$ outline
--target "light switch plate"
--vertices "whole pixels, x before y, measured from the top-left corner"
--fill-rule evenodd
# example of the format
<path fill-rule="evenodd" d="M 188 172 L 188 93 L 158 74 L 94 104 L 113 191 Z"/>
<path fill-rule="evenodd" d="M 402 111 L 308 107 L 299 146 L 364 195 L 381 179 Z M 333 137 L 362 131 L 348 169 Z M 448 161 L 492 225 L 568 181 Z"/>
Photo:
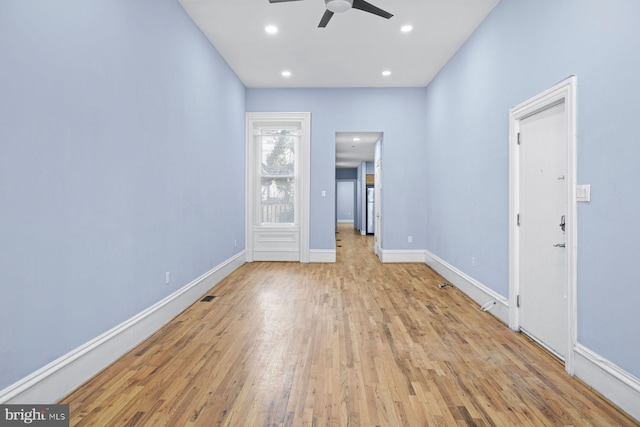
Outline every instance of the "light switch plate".
<path fill-rule="evenodd" d="M 578 202 L 590 202 L 590 184 L 585 184 L 583 185 L 577 185 L 576 190 L 576 198 Z"/>

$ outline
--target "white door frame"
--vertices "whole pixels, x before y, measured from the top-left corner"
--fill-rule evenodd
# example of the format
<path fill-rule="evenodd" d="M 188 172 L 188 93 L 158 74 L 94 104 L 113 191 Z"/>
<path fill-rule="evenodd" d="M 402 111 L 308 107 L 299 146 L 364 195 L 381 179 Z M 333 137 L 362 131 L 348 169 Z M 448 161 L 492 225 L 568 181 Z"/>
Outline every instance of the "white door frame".
<path fill-rule="evenodd" d="M 567 133 L 567 152 L 568 162 L 567 167 L 568 175 L 565 181 L 567 188 L 567 220 L 566 235 L 567 271 L 568 337 L 567 354 L 565 360 L 565 370 L 572 376 L 574 372 L 574 350 L 577 339 L 577 269 L 576 182 L 576 102 L 577 82 L 575 76 L 571 76 L 547 90 L 510 109 L 509 118 L 509 171 L 510 177 L 509 272 L 509 325 L 512 330 L 520 330 L 519 310 L 517 297 L 520 287 L 519 279 L 520 267 L 520 239 L 518 223 L 518 216 L 520 209 L 520 151 L 518 147 L 518 136 L 520 129 L 520 121 L 545 109 L 564 101 L 566 107 Z"/>
<path fill-rule="evenodd" d="M 374 252 L 382 262 L 382 223 L 383 219 L 382 212 L 382 200 L 383 196 L 382 193 L 383 189 L 382 168 L 382 160 L 380 155 L 380 158 L 375 159 L 374 166 L 374 174 L 375 178 L 374 185 L 375 192 L 374 199 L 374 222 Z"/>
<path fill-rule="evenodd" d="M 300 163 L 298 167 L 300 172 L 297 177 L 300 182 L 301 194 L 298 195 L 299 199 L 297 216 L 300 229 L 300 263 L 310 263 L 309 223 L 310 201 L 310 135 L 311 113 L 307 112 L 250 112 L 246 114 L 245 179 L 245 230 L 246 262 L 253 262 L 254 243 L 253 220 L 255 205 L 254 192 L 256 187 L 255 180 L 255 160 L 252 155 L 254 151 L 252 146 L 254 142 L 253 129 L 262 125 L 271 125 L 281 123 L 295 123 L 300 126 L 301 134 L 298 148 Z"/>

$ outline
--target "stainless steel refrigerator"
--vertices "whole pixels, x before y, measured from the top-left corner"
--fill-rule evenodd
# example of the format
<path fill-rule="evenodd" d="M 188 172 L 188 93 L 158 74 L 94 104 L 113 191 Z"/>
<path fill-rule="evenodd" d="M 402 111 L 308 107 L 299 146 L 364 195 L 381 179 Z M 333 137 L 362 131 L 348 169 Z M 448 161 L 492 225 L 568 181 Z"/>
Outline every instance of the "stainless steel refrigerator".
<path fill-rule="evenodd" d="M 375 214 L 375 206 L 374 193 L 375 195 L 374 187 L 367 187 L 367 216 L 366 214 L 367 223 L 366 230 L 367 234 L 374 234 Z"/>

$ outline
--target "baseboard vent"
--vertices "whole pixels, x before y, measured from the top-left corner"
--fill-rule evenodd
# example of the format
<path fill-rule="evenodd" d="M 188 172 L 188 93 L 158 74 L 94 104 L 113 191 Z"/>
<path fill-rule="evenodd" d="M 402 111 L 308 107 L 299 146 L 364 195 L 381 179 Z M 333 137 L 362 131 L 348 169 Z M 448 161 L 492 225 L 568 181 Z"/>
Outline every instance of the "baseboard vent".
<path fill-rule="evenodd" d="M 213 299 L 217 297 L 213 295 L 208 295 L 201 299 L 200 302 L 209 302 L 213 300 Z"/>

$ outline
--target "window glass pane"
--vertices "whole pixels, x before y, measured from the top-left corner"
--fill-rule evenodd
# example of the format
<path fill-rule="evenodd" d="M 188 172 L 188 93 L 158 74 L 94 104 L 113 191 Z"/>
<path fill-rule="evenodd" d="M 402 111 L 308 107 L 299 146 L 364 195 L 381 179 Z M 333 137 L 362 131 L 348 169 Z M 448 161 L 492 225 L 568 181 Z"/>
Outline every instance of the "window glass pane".
<path fill-rule="evenodd" d="M 295 223 L 295 184 L 296 180 L 295 151 L 298 137 L 295 131 L 270 129 L 272 130 L 262 130 L 260 137 L 261 161 L 260 183 L 261 187 L 261 210 L 260 215 L 261 223 L 282 224 Z"/>
<path fill-rule="evenodd" d="M 262 145 L 262 176 L 293 176 L 295 172 L 295 150 L 296 136 L 291 134 L 292 131 L 284 130 L 278 131 L 264 131 L 261 139 Z"/>
<path fill-rule="evenodd" d="M 263 178 L 261 188 L 261 223 L 294 223 L 295 219 L 295 187 L 293 178 Z"/>

